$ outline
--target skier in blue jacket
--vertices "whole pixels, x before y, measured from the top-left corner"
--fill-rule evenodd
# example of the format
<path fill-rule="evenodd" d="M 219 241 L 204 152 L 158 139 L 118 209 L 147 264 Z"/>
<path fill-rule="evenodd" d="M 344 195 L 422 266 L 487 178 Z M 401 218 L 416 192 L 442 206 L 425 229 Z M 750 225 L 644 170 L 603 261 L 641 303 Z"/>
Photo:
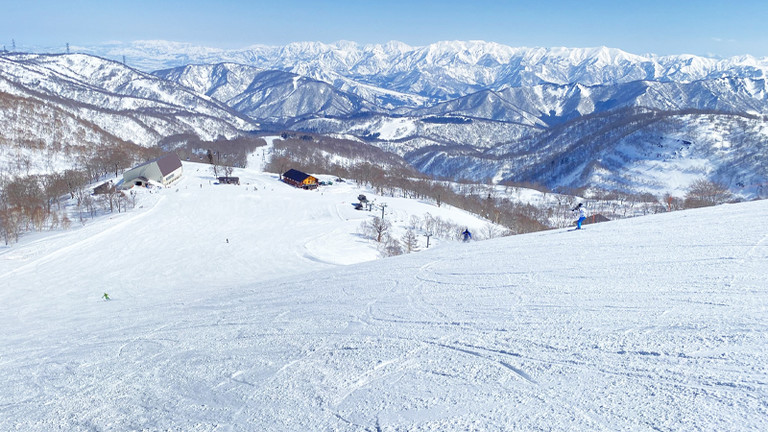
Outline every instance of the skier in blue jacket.
<path fill-rule="evenodd" d="M 581 226 L 583 222 L 586 218 L 585 213 L 583 207 L 583 203 L 579 203 L 576 207 L 571 210 L 575 212 L 578 211 L 577 229 L 581 229 Z"/>
<path fill-rule="evenodd" d="M 464 242 L 468 242 L 472 237 L 467 227 L 462 233 L 463 239 Z"/>

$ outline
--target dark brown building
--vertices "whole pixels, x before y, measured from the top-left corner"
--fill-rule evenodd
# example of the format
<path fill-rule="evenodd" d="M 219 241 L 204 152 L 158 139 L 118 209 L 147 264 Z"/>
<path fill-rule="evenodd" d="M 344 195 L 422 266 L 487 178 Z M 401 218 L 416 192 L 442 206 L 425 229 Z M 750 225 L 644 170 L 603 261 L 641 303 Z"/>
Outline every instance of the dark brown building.
<path fill-rule="evenodd" d="M 291 169 L 282 175 L 282 181 L 286 183 L 290 184 L 298 188 L 307 189 L 314 189 L 318 187 L 318 179 L 315 177 L 294 169 Z"/>

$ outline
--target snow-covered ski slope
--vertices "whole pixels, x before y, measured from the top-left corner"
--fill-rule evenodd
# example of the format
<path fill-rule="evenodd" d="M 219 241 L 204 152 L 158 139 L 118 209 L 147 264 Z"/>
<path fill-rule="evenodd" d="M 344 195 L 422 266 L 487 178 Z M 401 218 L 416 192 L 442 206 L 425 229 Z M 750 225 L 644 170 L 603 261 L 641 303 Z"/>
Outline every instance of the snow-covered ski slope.
<path fill-rule="evenodd" d="M 0 256 L 0 430 L 46 431 L 141 430 L 204 431 L 623 430 L 768 430 L 768 200 L 588 225 L 584 231 L 558 230 L 465 244 L 448 242 L 415 254 L 369 262 L 369 245 L 340 244 L 329 229 L 344 231 L 343 224 L 321 226 L 333 218 L 357 226 L 356 212 L 329 188 L 322 192 L 282 191 L 283 185 L 257 175 L 235 195 L 236 186 L 202 185 L 191 167 L 179 188 L 141 197 L 144 208 L 8 249 Z M 303 212 L 292 201 L 301 194 L 316 201 Z M 356 257 L 359 264 L 337 266 Z M 99 299 L 107 291 L 113 300 Z"/>

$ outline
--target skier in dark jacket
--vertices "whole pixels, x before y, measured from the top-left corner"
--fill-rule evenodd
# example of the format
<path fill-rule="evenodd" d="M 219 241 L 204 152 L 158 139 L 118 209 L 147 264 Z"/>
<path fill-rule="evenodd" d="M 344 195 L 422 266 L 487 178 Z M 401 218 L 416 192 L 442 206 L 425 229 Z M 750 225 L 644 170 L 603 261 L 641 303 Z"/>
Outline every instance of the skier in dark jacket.
<path fill-rule="evenodd" d="M 467 227 L 462 233 L 463 240 L 464 242 L 468 242 L 472 237 Z"/>
<path fill-rule="evenodd" d="M 583 203 L 579 203 L 576 207 L 571 210 L 574 212 L 578 211 L 577 229 L 581 229 L 581 226 L 583 222 L 586 218 L 585 213 L 583 207 Z"/>

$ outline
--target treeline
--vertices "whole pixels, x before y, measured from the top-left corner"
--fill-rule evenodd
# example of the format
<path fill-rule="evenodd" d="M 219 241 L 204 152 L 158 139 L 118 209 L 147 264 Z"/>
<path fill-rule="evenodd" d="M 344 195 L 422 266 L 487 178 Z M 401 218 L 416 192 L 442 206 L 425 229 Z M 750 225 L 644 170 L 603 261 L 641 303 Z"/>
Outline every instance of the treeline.
<path fill-rule="evenodd" d="M 377 216 L 362 222 L 357 232 L 370 240 L 377 242 L 379 252 L 386 257 L 415 252 L 421 249 L 419 245 L 419 237 L 438 238 L 452 240 L 461 240 L 462 232 L 467 227 L 456 224 L 451 221 L 426 213 L 422 219 L 416 215 L 411 216 L 406 230 L 399 238 L 391 231 L 392 225 L 390 221 Z M 495 225 L 489 223 L 479 232 L 475 232 L 473 237 L 477 240 L 493 238 L 511 234 L 507 231 L 498 229 Z"/>
<path fill-rule="evenodd" d="M 502 186 L 507 186 L 506 194 L 498 193 L 496 187 L 469 182 L 444 182 L 429 178 L 392 153 L 358 142 L 304 134 L 283 135 L 284 139 L 275 141 L 272 161 L 266 169 L 280 174 L 292 168 L 312 173 L 333 175 L 353 180 L 360 186 L 369 186 L 379 195 L 434 201 L 436 205 L 448 204 L 478 215 L 507 228 L 506 234 L 525 233 L 572 225 L 574 218 L 572 210 L 580 197 L 586 197 L 591 214 L 599 213 L 610 219 L 622 218 L 732 202 L 735 198 L 724 185 L 708 179 L 699 179 L 690 185 L 684 197 L 675 197 L 668 193 L 660 197 L 649 193 L 633 193 L 616 190 L 603 190 L 592 188 L 559 188 L 556 192 L 539 183 L 506 181 Z M 509 188 L 524 188 L 537 190 L 545 195 L 551 194 L 544 204 L 522 203 Z M 389 241 L 384 248 L 390 253 L 399 249 Z"/>
<path fill-rule="evenodd" d="M 282 173 L 292 168 L 310 173 L 331 175 L 353 180 L 359 186 L 371 187 L 379 195 L 432 201 L 438 206 L 446 204 L 471 212 L 507 228 L 511 234 L 525 233 L 547 229 L 546 214 L 533 206 L 519 204 L 506 199 L 458 193 L 443 182 L 432 179 L 417 171 L 401 158 L 393 154 L 363 143 L 308 134 L 290 135 L 284 134 L 285 139 L 275 141 L 271 161 L 267 167 L 268 171 Z"/>
<path fill-rule="evenodd" d="M 135 203 L 132 196 L 128 196 L 112 187 L 104 188 L 104 194 L 93 196 L 89 185 L 112 176 L 116 177 L 139 162 L 157 157 L 162 152 L 158 149 L 149 149 L 125 142 L 124 145 L 93 150 L 89 158 L 86 152 L 78 157 L 77 168 L 54 173 L 33 175 L 18 175 L 7 170 L 0 173 L 0 233 L 6 245 L 18 241 L 21 233 L 33 230 L 41 231 L 45 229 L 68 228 L 75 219 L 83 224 L 88 217 L 92 218 L 103 212 L 123 211 L 131 207 Z M 74 210 L 61 205 L 68 200 L 74 200 Z"/>
<path fill-rule="evenodd" d="M 245 135 L 230 139 L 222 138 L 211 141 L 201 140 L 198 136 L 190 134 L 176 135 L 161 140 L 158 146 L 167 152 L 175 152 L 181 160 L 214 164 L 218 166 L 224 166 L 238 168 L 243 168 L 247 167 L 248 158 L 258 147 L 265 146 L 266 142 L 263 138 L 253 135 Z"/>
<path fill-rule="evenodd" d="M 114 188 L 122 172 L 148 160 L 154 159 L 169 151 L 176 152 L 180 159 L 210 163 L 224 174 L 227 168 L 247 166 L 247 157 L 258 147 L 266 144 L 263 139 L 255 136 L 245 136 L 234 139 L 222 139 L 211 141 L 204 141 L 195 136 L 179 135 L 165 139 L 158 147 L 147 148 L 125 141 L 119 141 L 106 145 L 87 147 L 82 145 L 71 152 L 75 168 L 64 171 L 45 174 L 29 174 L 31 162 L 13 161 L 0 169 L 0 235 L 6 244 L 17 242 L 21 233 L 33 230 L 41 231 L 46 229 L 67 228 L 75 221 L 82 223 L 106 212 L 120 212 L 133 207 L 136 198 L 131 194 L 127 194 Z M 94 182 L 106 181 L 110 178 L 115 179 L 95 196 L 90 187 Z M 71 206 L 63 204 L 70 199 Z"/>
<path fill-rule="evenodd" d="M 21 233 L 33 230 L 41 231 L 46 229 L 67 228 L 75 221 L 84 224 L 87 219 L 108 212 L 120 212 L 135 206 L 135 197 L 115 188 L 118 178 L 124 171 L 148 160 L 154 159 L 169 151 L 175 152 L 183 160 L 210 163 L 223 174 L 233 167 L 246 167 L 248 155 L 267 143 L 257 136 L 245 136 L 234 139 L 221 139 L 213 141 L 204 141 L 195 136 L 179 135 L 165 139 L 158 147 L 146 148 L 129 142 L 121 141 L 111 145 L 79 149 L 73 156 L 75 168 L 47 174 L 24 174 L 25 163 L 12 163 L 0 169 L 0 234 L 6 244 L 17 242 Z M 111 184 L 104 187 L 100 194 L 94 195 L 90 187 L 94 182 L 106 181 L 110 178 L 114 179 Z M 72 206 L 62 205 L 70 199 Z"/>
<path fill-rule="evenodd" d="M 731 193 L 727 186 L 712 180 L 701 178 L 691 182 L 682 198 L 668 193 L 658 196 L 648 192 L 642 193 L 633 193 L 624 191 L 595 188 L 572 188 L 562 187 L 554 191 L 537 184 L 516 184 L 509 182 L 504 183 L 509 194 L 509 188 L 523 187 L 540 191 L 550 204 L 540 208 L 532 206 L 533 218 L 540 220 L 545 217 L 551 227 L 565 227 L 573 224 L 574 216 L 572 210 L 577 203 L 585 201 L 590 215 L 600 214 L 609 220 L 652 214 L 738 202 L 740 198 Z"/>

